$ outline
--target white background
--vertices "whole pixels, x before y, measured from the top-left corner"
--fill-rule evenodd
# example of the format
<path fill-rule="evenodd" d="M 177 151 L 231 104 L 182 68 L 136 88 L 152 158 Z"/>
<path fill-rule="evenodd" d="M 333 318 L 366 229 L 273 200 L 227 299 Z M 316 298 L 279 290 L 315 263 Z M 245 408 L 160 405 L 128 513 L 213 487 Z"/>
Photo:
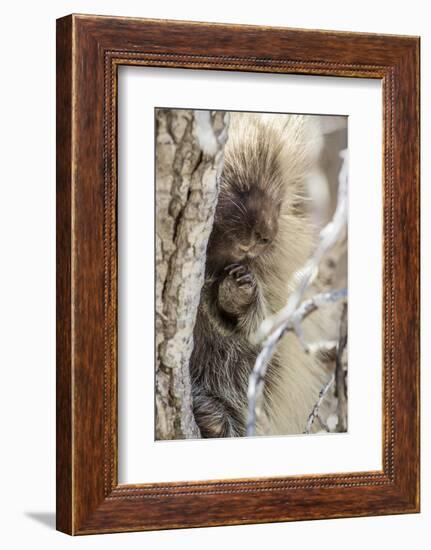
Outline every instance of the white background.
<path fill-rule="evenodd" d="M 382 170 L 382 93 L 380 80 L 368 80 L 204 71 L 192 71 L 137 67 L 121 67 L 119 75 L 119 419 L 119 482 L 126 483 L 195 480 L 377 470 L 382 469 L 381 372 L 382 189 L 380 185 Z M 154 106 L 186 107 L 190 105 L 196 108 L 215 108 L 231 110 L 284 111 L 303 113 L 348 114 L 349 174 L 349 203 L 355 207 L 349 209 L 349 415 L 349 433 L 325 435 L 162 442 L 154 440 L 154 335 L 153 331 L 154 287 L 152 264 L 154 260 L 153 218 L 154 208 Z M 363 223 L 363 211 L 367 212 L 367 224 Z M 367 288 L 367 300 L 363 299 L 363 288 Z M 367 394 L 367 406 L 362 397 Z"/>
<path fill-rule="evenodd" d="M 431 229 L 429 211 L 431 206 L 430 165 L 424 153 L 422 172 L 422 238 L 424 255 L 422 264 L 423 314 L 422 376 L 423 396 L 422 418 L 423 434 L 422 515 L 351 519 L 296 523 L 97 536 L 73 539 L 53 531 L 54 495 L 55 330 L 54 286 L 55 214 L 55 18 L 71 12 L 110 14 L 360 31 L 414 34 L 422 37 L 422 152 L 431 150 L 430 96 L 431 35 L 427 2 L 416 0 L 405 2 L 364 0 L 359 3 L 340 1 L 265 2 L 257 3 L 220 0 L 216 2 L 159 0 L 153 3 L 129 0 L 25 2 L 19 0 L 2 5 L 2 76 L 0 118 L 2 160 L 0 214 L 1 234 L 0 302 L 2 355 L 1 414 L 1 494 L 0 499 L 1 545 L 7 549 L 22 548 L 60 549 L 68 547 L 91 548 L 212 548 L 244 546 L 248 548 L 281 547 L 312 549 L 359 549 L 383 546 L 393 549 L 428 548 L 431 517 L 430 439 L 431 397 L 430 384 L 431 340 L 425 336 L 430 333 Z"/>

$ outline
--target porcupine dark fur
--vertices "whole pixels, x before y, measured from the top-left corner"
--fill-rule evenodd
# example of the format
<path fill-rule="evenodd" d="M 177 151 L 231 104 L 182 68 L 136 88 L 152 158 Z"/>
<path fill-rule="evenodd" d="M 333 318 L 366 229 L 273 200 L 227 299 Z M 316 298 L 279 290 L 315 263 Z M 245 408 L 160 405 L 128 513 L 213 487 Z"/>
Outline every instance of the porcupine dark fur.
<path fill-rule="evenodd" d="M 313 228 L 304 205 L 307 198 L 306 179 L 315 167 L 321 147 L 321 137 L 316 117 L 301 115 L 283 115 L 231 113 L 228 141 L 225 147 L 224 160 L 214 224 L 207 248 L 206 271 L 194 332 L 194 347 L 190 364 L 195 419 L 204 437 L 232 437 L 245 435 L 247 408 L 247 391 L 249 376 L 259 350 L 250 343 L 250 336 L 265 317 L 284 306 L 290 292 L 289 281 L 310 255 L 313 244 Z M 302 348 L 294 335 L 288 334 L 283 339 L 271 361 L 265 380 L 264 411 L 256 431 L 266 434 L 290 434 L 304 432 L 308 415 L 317 399 L 322 381 L 322 374 Z"/>

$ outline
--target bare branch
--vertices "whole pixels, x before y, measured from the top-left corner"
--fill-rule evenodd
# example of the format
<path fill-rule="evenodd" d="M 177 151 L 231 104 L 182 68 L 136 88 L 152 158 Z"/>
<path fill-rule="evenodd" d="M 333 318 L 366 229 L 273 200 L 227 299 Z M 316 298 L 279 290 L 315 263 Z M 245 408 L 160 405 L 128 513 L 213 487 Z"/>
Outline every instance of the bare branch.
<path fill-rule="evenodd" d="M 333 303 L 347 296 L 347 289 L 332 291 L 319 294 L 303 302 L 293 314 L 267 338 L 256 360 L 254 368 L 250 376 L 248 391 L 248 410 L 247 435 L 251 436 L 255 435 L 255 430 L 256 422 L 260 408 L 264 381 L 269 361 L 275 350 L 277 343 L 286 332 L 297 330 L 299 323 L 320 307 L 327 304 Z"/>
<path fill-rule="evenodd" d="M 319 270 L 320 263 L 324 255 L 344 235 L 347 221 L 348 176 L 347 169 L 347 150 L 343 150 L 340 155 L 343 160 L 339 176 L 337 206 L 332 219 L 320 232 L 318 244 L 313 254 L 302 269 L 293 276 L 298 282 L 296 288 L 291 294 L 284 308 L 272 316 L 264 320 L 256 332 L 250 339 L 253 343 L 262 345 L 262 349 L 257 358 L 249 380 L 248 401 L 247 436 L 255 435 L 256 423 L 261 408 L 264 380 L 269 362 L 281 337 L 288 331 L 293 330 L 302 344 L 305 350 L 309 350 L 302 331 L 301 322 L 311 313 L 323 305 L 346 297 L 347 293 L 345 289 L 319 294 L 301 303 L 305 294 Z"/>
<path fill-rule="evenodd" d="M 347 303 L 345 303 L 343 309 L 340 321 L 339 340 L 337 349 L 335 374 L 336 384 L 337 408 L 338 418 L 337 431 L 343 432 L 347 430 L 347 403 L 346 380 L 346 373 L 344 368 L 343 355 L 347 342 Z"/>

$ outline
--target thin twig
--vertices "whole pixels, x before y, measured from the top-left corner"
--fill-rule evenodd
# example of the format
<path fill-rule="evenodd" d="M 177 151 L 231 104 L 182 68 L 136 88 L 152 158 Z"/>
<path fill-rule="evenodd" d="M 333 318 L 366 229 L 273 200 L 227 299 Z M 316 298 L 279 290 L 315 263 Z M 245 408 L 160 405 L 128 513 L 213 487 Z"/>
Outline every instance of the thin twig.
<path fill-rule="evenodd" d="M 316 419 L 319 423 L 322 428 L 327 432 L 330 433 L 330 429 L 326 422 L 324 421 L 320 415 L 320 413 L 318 413 L 316 417 Z"/>
<path fill-rule="evenodd" d="M 333 373 L 323 388 L 319 391 L 319 397 L 312 410 L 308 418 L 306 428 L 304 433 L 309 434 L 315 419 L 319 414 L 319 409 L 328 391 L 332 385 L 335 379 L 335 373 Z"/>

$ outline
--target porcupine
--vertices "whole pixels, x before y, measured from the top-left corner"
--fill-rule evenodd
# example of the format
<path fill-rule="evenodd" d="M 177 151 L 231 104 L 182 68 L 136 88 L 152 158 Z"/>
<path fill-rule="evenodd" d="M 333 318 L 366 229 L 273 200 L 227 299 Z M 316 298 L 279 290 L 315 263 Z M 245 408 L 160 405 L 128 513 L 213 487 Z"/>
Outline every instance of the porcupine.
<path fill-rule="evenodd" d="M 202 289 L 194 332 L 194 348 L 190 362 L 194 415 L 203 437 L 232 437 L 245 435 L 247 411 L 247 389 L 250 375 L 259 349 L 250 343 L 250 336 L 265 317 L 285 305 L 289 292 L 289 281 L 294 273 L 303 266 L 311 252 L 313 244 L 313 227 L 305 205 L 307 198 L 306 179 L 315 167 L 321 147 L 321 138 L 317 118 L 313 116 L 231 113 L 228 140 L 225 146 L 223 169 L 220 178 L 219 196 L 211 235 L 208 242 L 204 285 Z M 271 361 L 265 378 L 264 411 L 256 433 L 273 434 L 302 433 L 322 383 L 322 372 L 312 363 L 313 359 L 304 352 L 295 336 L 289 333 L 284 337 Z"/>

